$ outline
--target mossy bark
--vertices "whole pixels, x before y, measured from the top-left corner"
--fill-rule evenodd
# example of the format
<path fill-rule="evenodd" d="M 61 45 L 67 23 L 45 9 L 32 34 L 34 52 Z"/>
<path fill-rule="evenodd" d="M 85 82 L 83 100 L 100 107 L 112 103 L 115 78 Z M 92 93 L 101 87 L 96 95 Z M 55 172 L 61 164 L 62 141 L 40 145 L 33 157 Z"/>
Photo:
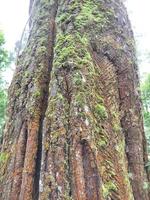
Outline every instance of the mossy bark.
<path fill-rule="evenodd" d="M 18 59 L 17 68 L 9 92 L 8 118 L 5 129 L 3 140 L 1 157 L 4 158 L 0 168 L 1 180 L 1 192 L 0 199 L 5 200 L 46 200 L 50 199 L 79 200 L 149 200 L 148 189 L 143 186 L 149 182 L 148 174 L 145 168 L 145 163 L 147 162 L 146 145 L 141 114 L 141 106 L 139 97 L 137 68 L 135 56 L 133 35 L 124 5 L 118 0 L 113 1 L 95 0 L 54 0 L 38 0 L 30 2 L 30 35 L 26 46 L 22 54 Z"/>

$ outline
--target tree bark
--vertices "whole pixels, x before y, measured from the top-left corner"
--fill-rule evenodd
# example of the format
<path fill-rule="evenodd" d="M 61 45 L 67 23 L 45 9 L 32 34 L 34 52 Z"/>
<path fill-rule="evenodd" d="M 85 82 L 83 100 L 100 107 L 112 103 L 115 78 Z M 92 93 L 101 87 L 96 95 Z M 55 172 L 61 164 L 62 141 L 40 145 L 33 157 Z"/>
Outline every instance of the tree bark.
<path fill-rule="evenodd" d="M 16 71 L 9 92 L 8 117 L 4 133 L 1 155 L 1 167 L 0 172 L 1 190 L 0 199 L 5 200 L 60 200 L 135 200 L 149 200 L 150 198 L 147 186 L 149 181 L 148 173 L 145 167 L 147 161 L 146 144 L 141 113 L 141 103 L 138 89 L 139 85 L 138 72 L 135 55 L 133 35 L 125 8 L 120 0 L 105 1 L 101 0 L 65 0 L 30 0 L 30 34 L 25 48 L 22 54 L 18 59 Z"/>

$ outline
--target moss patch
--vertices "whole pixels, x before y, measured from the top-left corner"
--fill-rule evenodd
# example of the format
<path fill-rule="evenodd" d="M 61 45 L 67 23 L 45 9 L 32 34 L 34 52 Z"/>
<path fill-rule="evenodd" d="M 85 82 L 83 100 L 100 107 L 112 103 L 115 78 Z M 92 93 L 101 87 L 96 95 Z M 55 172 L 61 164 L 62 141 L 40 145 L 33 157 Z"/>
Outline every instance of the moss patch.
<path fill-rule="evenodd" d="M 80 28 L 82 28 L 93 23 L 99 23 L 102 28 L 107 22 L 107 18 L 103 12 L 99 12 L 98 5 L 97 6 L 96 2 L 89 0 L 85 0 L 87 1 L 83 3 L 82 8 L 79 14 L 76 18 L 75 22 L 75 26 L 79 29 Z"/>
<path fill-rule="evenodd" d="M 105 120 L 103 119 L 107 119 L 108 115 L 106 111 L 106 109 L 103 105 L 99 104 L 98 103 L 95 107 L 95 111 L 100 118 L 100 119 Z"/>
<path fill-rule="evenodd" d="M 116 185 L 112 182 L 114 181 L 108 181 L 110 182 L 106 182 L 106 183 L 102 185 L 102 190 L 104 198 L 108 198 L 112 191 L 116 191 L 117 189 Z"/>
<path fill-rule="evenodd" d="M 9 156 L 9 154 L 5 152 L 1 152 L 3 153 L 0 153 L 0 165 L 4 163 L 8 160 Z"/>

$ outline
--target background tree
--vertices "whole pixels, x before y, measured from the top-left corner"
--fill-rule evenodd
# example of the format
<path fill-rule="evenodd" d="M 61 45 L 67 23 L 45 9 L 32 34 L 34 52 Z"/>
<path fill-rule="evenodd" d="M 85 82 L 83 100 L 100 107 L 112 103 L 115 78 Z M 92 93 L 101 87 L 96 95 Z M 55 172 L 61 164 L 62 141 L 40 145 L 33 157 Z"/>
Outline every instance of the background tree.
<path fill-rule="evenodd" d="M 4 124 L 5 120 L 5 110 L 7 102 L 7 94 L 6 90 L 7 88 L 7 84 L 4 79 L 3 74 L 4 70 L 5 71 L 8 66 L 9 62 L 9 58 L 8 53 L 5 49 L 4 46 L 5 42 L 3 33 L 0 30 L 0 137 L 1 139 Z"/>
<path fill-rule="evenodd" d="M 9 90 L 8 116 L 3 139 L 1 155 L 3 159 L 0 170 L 1 176 L 1 200 L 30 200 L 35 199 L 46 200 L 50 199 L 99 200 L 107 199 L 116 200 L 149 200 L 148 189 L 143 186 L 149 182 L 148 172 L 145 167 L 147 156 L 145 138 L 141 113 L 141 105 L 139 95 L 139 81 L 135 56 L 133 35 L 125 8 L 121 0 L 108 1 L 104 0 L 58 0 L 31 0 L 30 5 L 30 32 L 26 47 L 18 59 L 17 66 L 11 86 Z"/>
<path fill-rule="evenodd" d="M 141 86 L 142 96 L 143 106 L 144 122 L 145 130 L 148 143 L 148 149 L 150 154 L 150 74 L 149 74 L 145 76 L 143 81 L 142 82 Z"/>

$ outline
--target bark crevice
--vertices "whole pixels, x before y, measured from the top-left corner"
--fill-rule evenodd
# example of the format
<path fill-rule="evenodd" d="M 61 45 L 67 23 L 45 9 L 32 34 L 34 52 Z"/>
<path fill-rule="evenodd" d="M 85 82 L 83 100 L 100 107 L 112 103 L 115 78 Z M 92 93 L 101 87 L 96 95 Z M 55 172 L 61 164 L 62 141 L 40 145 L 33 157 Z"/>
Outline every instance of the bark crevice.
<path fill-rule="evenodd" d="M 85 187 L 86 199 L 89 200 L 99 200 L 100 198 L 99 189 L 100 191 L 100 185 L 99 174 L 97 166 L 95 160 L 96 160 L 94 155 L 87 141 L 86 140 L 82 140 L 81 144 L 82 146 L 82 159 L 83 167 L 85 182 Z"/>

